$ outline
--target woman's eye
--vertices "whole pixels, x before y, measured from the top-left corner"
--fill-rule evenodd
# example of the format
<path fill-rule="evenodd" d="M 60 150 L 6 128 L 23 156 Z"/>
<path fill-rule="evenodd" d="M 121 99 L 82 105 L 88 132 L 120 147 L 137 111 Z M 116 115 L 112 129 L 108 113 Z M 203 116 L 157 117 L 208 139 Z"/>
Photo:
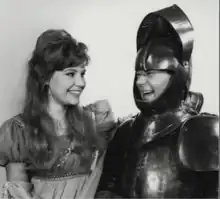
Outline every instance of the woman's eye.
<path fill-rule="evenodd" d="M 71 73 L 66 73 L 67 76 L 73 77 L 75 74 L 74 72 L 69 72 Z"/>
<path fill-rule="evenodd" d="M 81 76 L 84 77 L 86 73 L 84 72 L 85 73 L 81 73 Z"/>

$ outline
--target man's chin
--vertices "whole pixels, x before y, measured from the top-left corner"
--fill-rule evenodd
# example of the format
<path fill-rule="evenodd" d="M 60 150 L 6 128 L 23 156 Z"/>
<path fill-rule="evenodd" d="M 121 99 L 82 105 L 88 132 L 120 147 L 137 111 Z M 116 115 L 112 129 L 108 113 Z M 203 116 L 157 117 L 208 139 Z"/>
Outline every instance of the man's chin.
<path fill-rule="evenodd" d="M 143 101 L 148 102 L 152 102 L 156 99 L 154 94 L 147 94 L 142 96 Z"/>

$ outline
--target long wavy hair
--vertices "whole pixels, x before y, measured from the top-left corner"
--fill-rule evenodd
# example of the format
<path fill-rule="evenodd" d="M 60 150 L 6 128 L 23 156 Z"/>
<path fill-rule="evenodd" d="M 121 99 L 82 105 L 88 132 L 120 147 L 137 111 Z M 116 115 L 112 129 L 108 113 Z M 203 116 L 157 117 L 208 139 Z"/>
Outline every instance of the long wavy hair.
<path fill-rule="evenodd" d="M 27 127 L 27 141 L 28 153 L 37 166 L 40 163 L 48 167 L 52 164 L 56 149 L 53 145 L 54 124 L 52 119 L 47 112 L 48 96 L 48 87 L 46 83 L 49 81 L 55 71 L 62 70 L 69 67 L 75 67 L 80 65 L 87 66 L 90 60 L 87 51 L 87 47 L 84 43 L 78 42 L 67 32 L 64 30 L 57 30 L 51 29 L 44 32 L 38 37 L 36 45 L 31 58 L 28 63 L 28 73 L 26 85 L 26 97 L 24 106 L 23 117 L 25 123 Z M 77 106 L 67 106 L 66 117 L 69 139 L 79 142 L 82 148 L 96 142 L 97 138 L 93 132 L 89 132 L 85 135 L 89 128 L 85 129 L 85 124 L 89 122 L 89 118 L 83 116 L 81 109 Z M 89 139 L 84 139 L 86 135 Z"/>

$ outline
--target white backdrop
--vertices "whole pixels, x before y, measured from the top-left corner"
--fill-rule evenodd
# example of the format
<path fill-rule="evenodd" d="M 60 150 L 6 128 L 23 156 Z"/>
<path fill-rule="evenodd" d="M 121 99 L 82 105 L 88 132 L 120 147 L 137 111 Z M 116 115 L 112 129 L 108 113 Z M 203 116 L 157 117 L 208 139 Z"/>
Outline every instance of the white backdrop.
<path fill-rule="evenodd" d="M 90 54 L 92 61 L 88 68 L 87 79 L 87 87 L 84 92 L 82 98 L 82 103 L 86 104 L 95 100 L 104 98 L 109 99 L 116 116 L 124 116 L 128 114 L 137 112 L 133 99 L 132 89 L 134 70 L 134 62 L 136 50 L 136 32 L 139 25 L 144 16 L 149 12 L 172 5 L 176 3 L 183 9 L 190 19 L 195 29 L 195 43 L 193 53 L 193 76 L 191 90 L 203 93 L 205 99 L 203 109 L 203 111 L 219 114 L 219 4 L 218 0 L 153 0 L 64 0 L 1 0 L 0 3 L 0 53 L 0 124 L 6 119 L 16 114 L 21 110 L 24 91 L 25 73 L 25 64 L 31 53 L 35 44 L 37 36 L 45 30 L 51 28 L 61 28 L 65 29 L 73 35 L 76 39 L 84 42 L 88 45 Z M 0 186 L 4 181 L 4 169 L 0 170 Z"/>

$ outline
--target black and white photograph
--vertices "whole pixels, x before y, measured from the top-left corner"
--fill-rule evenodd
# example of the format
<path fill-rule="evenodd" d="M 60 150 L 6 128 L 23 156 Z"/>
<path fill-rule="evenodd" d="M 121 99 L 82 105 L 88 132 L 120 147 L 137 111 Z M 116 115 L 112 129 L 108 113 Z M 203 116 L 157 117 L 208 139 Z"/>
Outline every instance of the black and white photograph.
<path fill-rule="evenodd" d="M 219 0 L 152 0 L 0 0 L 0 7 L 0 129 L 0 199 L 89 199 L 132 198 L 160 199 L 171 198 L 218 198 L 219 194 L 219 9 Z"/>

